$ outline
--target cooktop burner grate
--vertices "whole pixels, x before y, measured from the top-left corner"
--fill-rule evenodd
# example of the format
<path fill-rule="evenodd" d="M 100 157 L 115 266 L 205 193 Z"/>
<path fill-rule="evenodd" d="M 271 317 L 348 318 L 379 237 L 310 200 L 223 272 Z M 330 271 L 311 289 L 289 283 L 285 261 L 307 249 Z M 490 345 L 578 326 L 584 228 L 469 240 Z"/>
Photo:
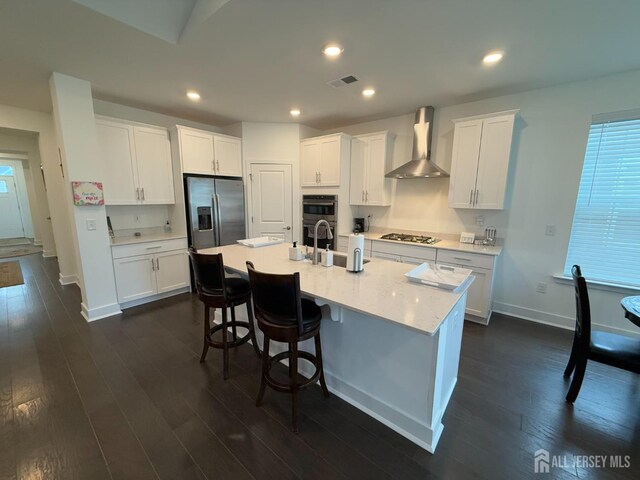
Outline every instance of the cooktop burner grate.
<path fill-rule="evenodd" d="M 436 243 L 440 240 L 430 236 L 410 235 L 408 234 L 392 233 L 381 236 L 381 239 L 397 241 L 405 242 L 431 245 Z"/>

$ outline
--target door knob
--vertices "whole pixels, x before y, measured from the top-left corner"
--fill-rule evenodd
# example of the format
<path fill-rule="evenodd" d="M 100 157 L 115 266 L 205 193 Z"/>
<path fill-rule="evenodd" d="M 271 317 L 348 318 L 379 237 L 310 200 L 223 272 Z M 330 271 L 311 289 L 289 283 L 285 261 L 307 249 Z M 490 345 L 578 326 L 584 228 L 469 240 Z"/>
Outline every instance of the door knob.
<path fill-rule="evenodd" d="M 283 230 L 291 230 L 291 227 L 289 226 L 285 227 L 283 227 Z"/>

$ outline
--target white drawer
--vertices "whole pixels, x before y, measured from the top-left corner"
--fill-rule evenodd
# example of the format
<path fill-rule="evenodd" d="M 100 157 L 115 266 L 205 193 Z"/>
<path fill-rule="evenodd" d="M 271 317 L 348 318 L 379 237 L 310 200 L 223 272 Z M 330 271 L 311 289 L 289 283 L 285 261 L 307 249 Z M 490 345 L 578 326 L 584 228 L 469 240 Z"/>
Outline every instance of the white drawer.
<path fill-rule="evenodd" d="M 381 241 L 374 241 L 372 243 L 372 252 L 384 253 L 392 255 L 398 255 L 407 257 L 411 257 L 425 261 L 436 261 L 436 249 L 428 247 L 399 244 Z"/>
<path fill-rule="evenodd" d="M 124 245 L 112 246 L 112 257 L 115 259 L 140 255 L 144 255 L 177 250 L 187 249 L 187 238 L 180 238 L 177 239 L 154 241 Z"/>
<path fill-rule="evenodd" d="M 471 253 L 448 250 L 438 249 L 437 254 L 437 263 L 446 263 L 479 268 L 489 269 L 493 269 L 495 257 L 490 255 L 475 254 Z"/>

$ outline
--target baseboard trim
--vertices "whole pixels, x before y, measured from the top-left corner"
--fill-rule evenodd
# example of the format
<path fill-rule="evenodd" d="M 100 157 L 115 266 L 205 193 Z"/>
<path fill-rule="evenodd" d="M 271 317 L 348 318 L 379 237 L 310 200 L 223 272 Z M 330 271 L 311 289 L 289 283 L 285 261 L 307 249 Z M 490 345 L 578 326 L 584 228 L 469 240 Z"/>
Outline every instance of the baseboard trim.
<path fill-rule="evenodd" d="M 92 322 L 100 319 L 110 317 L 122 313 L 119 304 L 115 303 L 91 309 L 88 309 L 86 305 L 82 301 L 81 306 L 81 314 L 87 322 Z"/>
<path fill-rule="evenodd" d="M 54 251 L 45 251 L 43 250 L 42 254 L 43 258 L 48 258 L 57 257 L 57 253 Z"/>
<path fill-rule="evenodd" d="M 38 239 L 34 239 L 33 241 L 33 245 L 36 246 L 41 246 L 43 245 L 42 241 Z"/>
<path fill-rule="evenodd" d="M 520 319 L 550 326 L 572 331 L 575 329 L 575 320 L 574 318 L 537 310 L 499 302 L 494 302 L 494 312 L 515 317 Z M 640 338 L 640 333 L 635 331 L 614 327 L 593 322 L 592 325 L 595 329 L 608 332 Z"/>
<path fill-rule="evenodd" d="M 59 283 L 62 285 L 66 285 L 75 284 L 79 286 L 79 280 L 77 275 L 75 274 L 68 275 L 64 275 L 61 273 L 59 273 Z"/>
<path fill-rule="evenodd" d="M 180 294 L 190 292 L 191 288 L 187 286 L 172 291 L 154 295 L 147 297 L 120 304 L 120 308 L 124 310 L 125 309 L 148 303 L 150 303 L 161 299 L 166 298 Z"/>

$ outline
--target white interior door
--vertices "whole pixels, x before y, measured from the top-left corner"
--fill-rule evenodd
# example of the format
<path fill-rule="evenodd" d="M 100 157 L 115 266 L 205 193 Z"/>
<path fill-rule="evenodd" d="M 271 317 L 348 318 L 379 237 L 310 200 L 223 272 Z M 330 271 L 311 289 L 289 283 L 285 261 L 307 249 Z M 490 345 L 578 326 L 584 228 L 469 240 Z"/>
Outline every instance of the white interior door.
<path fill-rule="evenodd" d="M 251 210 L 250 214 L 251 220 L 251 237 L 266 236 L 272 236 L 282 238 L 287 242 L 291 242 L 293 221 L 292 212 L 292 182 L 291 165 L 279 164 L 251 164 Z"/>
<path fill-rule="evenodd" d="M 10 176 L 0 176 L 0 238 L 15 238 L 24 236 L 24 231 L 20 211 L 14 177 Z"/>

